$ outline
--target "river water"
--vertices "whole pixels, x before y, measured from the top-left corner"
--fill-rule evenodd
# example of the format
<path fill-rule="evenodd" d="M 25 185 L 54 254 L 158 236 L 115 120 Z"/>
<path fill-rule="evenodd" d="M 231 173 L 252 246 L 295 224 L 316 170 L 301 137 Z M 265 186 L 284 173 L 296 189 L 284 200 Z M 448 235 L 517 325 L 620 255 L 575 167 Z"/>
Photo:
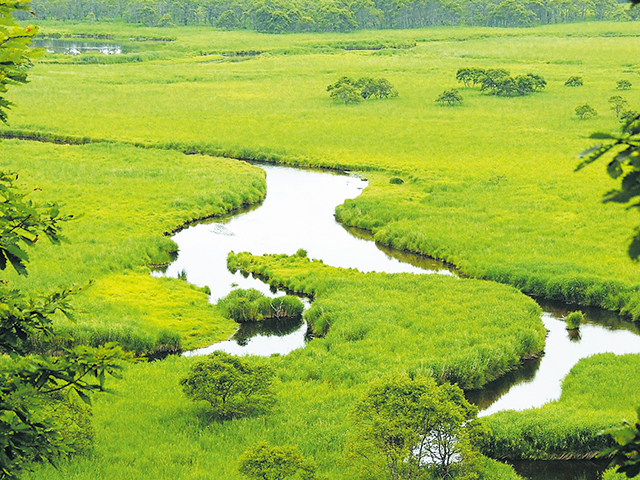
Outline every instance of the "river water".
<path fill-rule="evenodd" d="M 328 265 L 372 272 L 456 275 L 450 267 L 431 259 L 378 247 L 367 233 L 342 227 L 334 218 L 334 209 L 346 200 L 357 197 L 367 185 L 366 180 L 353 176 L 275 166 L 261 166 L 267 172 L 267 197 L 261 206 L 210 223 L 191 226 L 179 232 L 173 238 L 179 247 L 178 259 L 165 270 L 154 275 L 185 276 L 190 283 L 211 288 L 211 302 L 227 295 L 234 288 L 255 288 L 269 295 L 283 294 L 271 291 L 268 285 L 252 277 L 230 272 L 226 269 L 226 257 L 229 251 L 246 251 L 256 255 L 271 253 L 293 254 L 300 248 L 307 250 L 309 258 L 321 259 Z M 580 359 L 597 353 L 610 352 L 618 354 L 640 353 L 640 338 L 635 324 L 623 321 L 614 314 L 600 310 L 540 301 L 544 311 L 541 319 L 548 331 L 545 353 L 540 359 L 528 361 L 519 369 L 478 391 L 469 392 L 469 398 L 479 406 L 482 416 L 508 409 L 525 409 L 539 406 L 560 397 L 562 379 Z M 244 326 L 229 340 L 186 354 L 197 355 L 221 349 L 234 354 L 286 354 L 305 345 L 307 327 L 303 322 L 284 325 Z M 587 319 L 577 334 L 567 332 L 562 317 L 569 311 L 578 309 L 584 311 Z M 558 476 L 563 479 L 575 478 L 571 476 Z"/>

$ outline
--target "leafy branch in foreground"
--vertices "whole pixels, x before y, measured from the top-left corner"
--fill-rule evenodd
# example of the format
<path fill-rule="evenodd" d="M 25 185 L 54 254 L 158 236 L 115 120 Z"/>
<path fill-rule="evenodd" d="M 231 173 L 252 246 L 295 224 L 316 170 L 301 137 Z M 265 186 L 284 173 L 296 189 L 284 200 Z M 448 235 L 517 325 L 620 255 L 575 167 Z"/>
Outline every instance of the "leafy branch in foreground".
<path fill-rule="evenodd" d="M 620 426 L 607 429 L 602 432 L 603 435 L 610 435 L 617 442 L 618 446 L 605 450 L 598 455 L 600 457 L 607 457 L 612 455 L 611 460 L 611 466 L 618 466 L 617 473 L 625 473 L 628 478 L 632 478 L 640 474 L 640 407 L 637 411 L 638 419 L 633 425 L 625 422 Z"/>
<path fill-rule="evenodd" d="M 636 114 L 625 121 L 620 135 L 615 135 L 599 132 L 591 134 L 589 138 L 608 142 L 596 145 L 580 154 L 582 162 L 576 167 L 576 171 L 602 158 L 608 157 L 612 158 L 607 165 L 607 174 L 614 179 L 620 179 L 620 188 L 609 191 L 604 196 L 603 201 L 627 204 L 629 208 L 640 209 L 640 114 Z M 632 260 L 637 261 L 640 256 L 640 227 L 636 227 L 635 233 L 628 249 L 628 254 Z"/>

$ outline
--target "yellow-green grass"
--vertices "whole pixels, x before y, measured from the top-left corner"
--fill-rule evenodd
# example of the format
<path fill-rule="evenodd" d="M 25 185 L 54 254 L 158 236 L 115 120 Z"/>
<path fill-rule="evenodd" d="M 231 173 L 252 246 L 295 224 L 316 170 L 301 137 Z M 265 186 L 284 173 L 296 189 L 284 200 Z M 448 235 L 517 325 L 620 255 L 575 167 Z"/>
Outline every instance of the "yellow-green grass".
<path fill-rule="evenodd" d="M 362 384 L 398 365 L 402 369 L 430 375 L 440 381 L 455 382 L 463 388 L 478 388 L 519 365 L 522 359 L 543 351 L 546 332 L 539 317 L 540 309 L 535 303 L 510 287 L 489 282 L 436 275 L 361 273 L 356 270 L 335 268 L 297 256 L 275 255 L 256 257 L 246 253 L 229 254 L 229 267 L 261 276 L 271 284 L 314 297 L 313 308 L 305 314 L 317 335 L 327 335 L 309 343 L 306 348 L 287 357 L 297 366 L 291 369 L 294 377 L 355 384 Z"/>
<path fill-rule="evenodd" d="M 637 219 L 635 213 L 599 202 L 603 193 L 616 186 L 597 165 L 575 174 L 576 154 L 592 145 L 586 135 L 595 130 L 617 130 L 619 123 L 609 109 L 608 97 L 621 93 L 633 106 L 640 104 L 640 87 L 623 92 L 615 90 L 617 80 L 624 79 L 637 83 L 640 66 L 633 61 L 640 44 L 637 22 L 540 27 L 531 29 L 441 28 L 424 30 L 359 32 L 346 35 L 331 34 L 267 35 L 250 32 L 222 32 L 204 28 L 141 30 L 153 34 L 176 37 L 176 41 L 153 47 L 171 53 L 172 59 L 114 65 L 51 64 L 45 59 L 31 70 L 31 85 L 12 91 L 11 97 L 21 108 L 12 113 L 12 129 L 180 147 L 189 146 L 244 157 L 274 157 L 280 161 L 378 171 L 361 197 L 338 211 L 343 222 L 373 230 L 379 242 L 436 256 L 458 265 L 465 274 L 510 283 L 530 293 L 628 311 L 634 317 L 639 315 L 637 286 L 640 276 L 624 249 Z M 471 66 L 509 69 L 513 75 L 530 72 L 543 75 L 549 83 L 545 91 L 521 98 L 501 98 L 483 95 L 474 89 L 462 89 L 464 105 L 454 108 L 439 107 L 434 101 L 440 92 L 455 85 L 456 69 Z M 324 89 L 342 75 L 387 77 L 401 94 L 397 98 L 348 106 L 333 103 Z M 137 29 L 120 25 L 70 26 L 54 24 L 43 31 L 103 33 L 111 29 L 123 38 Z M 336 46 L 351 42 L 391 44 L 416 41 L 415 48 L 372 51 L 344 51 Z M 221 61 L 220 56 L 199 56 L 206 48 L 213 52 L 257 50 L 268 52 L 241 62 Z M 576 105 L 589 102 L 601 115 L 581 122 L 573 113 Z M 571 75 L 583 75 L 584 87 L 565 88 L 564 81 Z M 401 176 L 407 183 L 401 186 L 388 185 L 389 176 Z"/>
<path fill-rule="evenodd" d="M 63 204 L 63 212 L 78 215 L 77 219 L 64 225 L 64 232 L 69 242 L 56 247 L 43 240 L 30 250 L 29 278 L 8 274 L 11 284 L 24 289 L 41 292 L 75 284 L 82 285 L 95 284 L 86 289 L 74 300 L 80 315 L 77 324 L 61 323 L 82 339 L 93 337 L 91 344 L 105 340 L 121 340 L 127 346 L 143 352 L 163 331 L 184 336 L 184 347 L 202 346 L 215 339 L 223 339 L 234 331 L 233 322 L 223 318 L 209 302 L 204 292 L 182 281 L 150 278 L 148 265 L 168 262 L 176 246 L 166 234 L 186 222 L 212 215 L 219 215 L 261 200 L 265 194 L 264 172 L 243 162 L 160 150 L 156 151 L 118 145 L 100 144 L 81 146 L 55 145 L 35 142 L 3 141 L 2 146 L 2 170 L 19 171 L 21 183 L 27 188 L 39 188 L 32 194 L 33 200 L 44 199 Z"/>
<path fill-rule="evenodd" d="M 133 365 L 125 369 L 125 381 L 112 383 L 112 392 L 94 396 L 93 416 L 96 433 L 96 443 L 94 449 L 57 465 L 58 469 L 44 464 L 25 477 L 38 480 L 71 479 L 156 479 L 160 480 L 195 479 L 201 480 L 220 479 L 239 480 L 244 477 L 238 473 L 238 459 L 244 451 L 262 441 L 275 445 L 298 445 L 304 456 L 318 463 L 320 477 L 333 480 L 359 478 L 357 466 L 344 460 L 344 442 L 350 425 L 349 412 L 366 385 L 357 385 L 347 389 L 340 383 L 294 379 L 282 380 L 281 375 L 290 373 L 290 365 L 284 357 L 274 357 L 268 360 L 277 370 L 275 386 L 277 402 L 272 414 L 256 417 L 232 420 L 221 423 L 209 420 L 206 403 L 192 403 L 181 391 L 179 382 L 187 373 L 189 367 L 197 358 L 170 357 L 161 362 Z M 485 459 L 483 478 L 494 480 L 515 480 L 519 478 L 510 467 Z"/>
<path fill-rule="evenodd" d="M 594 455 L 605 446 L 615 444 L 610 437 L 598 435 L 603 429 L 621 424 L 624 419 L 632 423 L 636 417 L 636 408 L 640 403 L 640 383 L 637 374 L 640 363 L 640 355 L 626 355 L 600 354 L 581 360 L 564 380 L 560 399 L 549 403 L 541 407 L 520 412 L 510 411 L 499 412 L 486 418 L 485 422 L 493 432 L 484 452 L 495 458 L 582 458 Z"/>

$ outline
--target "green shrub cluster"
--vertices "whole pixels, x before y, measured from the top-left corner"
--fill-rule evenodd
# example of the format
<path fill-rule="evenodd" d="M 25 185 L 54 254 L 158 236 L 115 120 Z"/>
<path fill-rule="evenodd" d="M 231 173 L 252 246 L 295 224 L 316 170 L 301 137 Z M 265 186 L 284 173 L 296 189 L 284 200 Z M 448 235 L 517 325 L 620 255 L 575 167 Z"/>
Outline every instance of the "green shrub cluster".
<path fill-rule="evenodd" d="M 384 78 L 375 79 L 368 77 L 364 77 L 354 80 L 348 77 L 344 76 L 335 83 L 327 86 L 327 90 L 330 94 L 331 98 L 346 104 L 353 103 L 358 103 L 363 100 L 372 99 L 379 99 L 392 97 L 396 97 L 398 93 L 390 82 Z"/>
<path fill-rule="evenodd" d="M 456 79 L 467 87 L 472 86 L 479 85 L 481 91 L 492 95 L 510 97 L 527 95 L 544 89 L 546 85 L 545 79 L 539 75 L 530 73 L 511 77 L 509 71 L 502 69 L 460 68 L 456 74 Z"/>
<path fill-rule="evenodd" d="M 565 319 L 566 327 L 568 329 L 578 329 L 585 319 L 583 312 L 579 311 L 573 311 L 568 314 Z"/>
<path fill-rule="evenodd" d="M 222 299 L 217 304 L 225 316 L 234 320 L 239 323 L 259 321 L 268 318 L 285 318 L 298 317 L 302 314 L 304 307 L 301 301 L 295 296 L 289 295 L 273 298 L 267 297 L 259 291 L 255 289 L 235 289 Z"/>

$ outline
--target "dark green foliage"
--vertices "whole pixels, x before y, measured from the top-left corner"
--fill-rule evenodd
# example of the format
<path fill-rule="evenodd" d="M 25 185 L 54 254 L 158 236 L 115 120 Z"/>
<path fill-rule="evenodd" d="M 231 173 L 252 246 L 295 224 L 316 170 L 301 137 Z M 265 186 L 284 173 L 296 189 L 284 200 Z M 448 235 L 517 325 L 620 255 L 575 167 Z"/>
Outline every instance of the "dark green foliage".
<path fill-rule="evenodd" d="M 519 75 L 514 78 L 510 76 L 510 72 L 504 69 L 496 69 L 460 68 L 456 75 L 456 79 L 467 87 L 479 84 L 482 92 L 493 95 L 507 97 L 522 96 L 543 90 L 546 86 L 546 81 L 542 76 L 535 74 L 529 73 L 525 75 Z"/>
<path fill-rule="evenodd" d="M 459 93 L 457 89 L 449 89 L 451 90 L 446 90 L 441 93 L 436 100 L 436 103 L 443 105 L 454 106 L 462 104 L 463 98 Z"/>
<path fill-rule="evenodd" d="M 586 8 L 581 4 L 529 3 L 512 0 L 493 2 L 484 0 L 472 3 L 437 3 L 414 0 L 399 3 L 388 0 L 378 0 L 374 2 L 317 2 L 310 0 L 293 1 L 273 0 L 269 1 L 251 0 L 240 2 L 232 0 L 220 0 L 208 3 L 184 2 L 177 4 L 168 4 L 159 0 L 135 0 L 120 4 L 110 4 L 103 2 L 82 2 L 78 0 L 39 0 L 36 5 L 41 19 L 68 20 L 76 22 L 111 21 L 122 21 L 149 26 L 194 25 L 206 25 L 226 29 L 252 29 L 263 32 L 274 33 L 321 31 L 328 32 L 345 32 L 357 29 L 401 29 L 448 25 L 484 25 L 494 27 L 520 27 L 540 24 L 574 22 L 596 19 L 627 19 L 634 16 L 617 8 L 615 3 L 599 2 Z"/>
<path fill-rule="evenodd" d="M 235 289 L 217 303 L 224 315 L 240 323 L 245 322 L 259 321 L 265 318 L 270 318 L 297 317 L 301 315 L 304 308 L 301 301 L 297 297 L 289 295 L 270 299 L 256 289 Z"/>
<path fill-rule="evenodd" d="M 636 114 L 627 118 L 624 123 L 620 135 L 613 135 L 606 133 L 593 133 L 590 138 L 609 141 L 605 144 L 599 144 L 584 152 L 579 156 L 585 159 L 575 169 L 579 170 L 605 156 L 612 156 L 607 166 L 607 174 L 614 179 L 621 178 L 620 187 L 605 194 L 603 201 L 628 204 L 630 208 L 639 208 L 640 204 L 636 201 L 640 195 L 640 170 L 638 161 L 640 157 L 640 115 Z M 640 228 L 637 228 L 628 250 L 629 257 L 635 260 L 640 259 Z"/>
<path fill-rule="evenodd" d="M 611 461 L 611 466 L 617 466 L 617 472 L 626 474 L 627 478 L 633 478 L 640 474 L 640 407 L 637 411 L 638 420 L 633 424 L 625 422 L 620 426 L 607 429 L 602 432 L 603 435 L 610 435 L 616 442 L 617 446 L 607 449 L 600 453 L 599 457 L 607 457 L 612 456 Z"/>
<path fill-rule="evenodd" d="M 446 384 L 439 386 L 429 377 L 399 375 L 375 381 L 356 405 L 352 413 L 354 427 L 351 434 L 350 455 L 358 461 L 358 470 L 363 478 L 419 479 L 431 474 L 438 478 L 453 478 L 467 469 L 466 459 L 471 456 L 471 441 L 479 435 L 482 430 L 476 419 L 477 408 L 467 402 L 462 391 L 454 385 Z"/>
<path fill-rule="evenodd" d="M 348 77 L 344 76 L 334 84 L 328 86 L 327 89 L 331 97 L 346 104 L 353 103 L 357 103 L 364 99 L 378 99 L 394 97 L 398 95 L 396 90 L 390 82 L 384 78 L 376 79 L 365 77 L 355 80 Z"/>
<path fill-rule="evenodd" d="M 565 81 L 564 85 L 570 87 L 576 87 L 583 86 L 583 78 L 580 76 L 571 76 Z"/>
<path fill-rule="evenodd" d="M 578 329 L 585 318 L 583 313 L 580 311 L 573 311 L 568 314 L 565 319 L 566 325 L 568 330 Z"/>
<path fill-rule="evenodd" d="M 256 361 L 247 360 L 222 352 L 216 351 L 192 366 L 187 377 L 180 381 L 184 393 L 191 399 L 195 401 L 206 401 L 211 405 L 214 416 L 222 420 L 264 413 L 271 408 L 275 400 L 271 387 L 273 373 L 271 369 L 265 365 L 256 363 Z"/>
<path fill-rule="evenodd" d="M 13 14 L 17 11 L 27 11 L 31 8 L 29 0 L 0 0 L 0 47 L 0 121 L 7 124 L 7 111 L 14 105 L 4 97 L 9 85 L 22 84 L 27 82 L 27 70 L 31 65 L 31 59 L 34 53 L 30 47 L 32 38 L 37 32 L 37 28 L 31 26 L 21 27 L 13 20 Z"/>
<path fill-rule="evenodd" d="M 597 111 L 587 103 L 580 105 L 576 106 L 575 110 L 575 114 L 577 115 L 579 119 L 583 120 L 597 116 Z"/>
<path fill-rule="evenodd" d="M 334 84 L 328 86 L 327 90 L 332 98 L 345 104 L 358 103 L 363 99 L 361 91 L 355 85 L 353 80 L 345 76 L 343 77 Z"/>
<path fill-rule="evenodd" d="M 404 181 L 402 178 L 398 177 L 391 177 L 389 181 L 390 184 L 400 185 L 404 183 Z"/>
<path fill-rule="evenodd" d="M 616 89 L 621 90 L 627 90 L 631 88 L 632 86 L 631 82 L 630 82 L 627 80 L 619 80 L 617 83 Z"/>
<path fill-rule="evenodd" d="M 247 477 L 251 479 L 266 480 L 282 480 L 290 478 L 298 478 L 301 480 L 312 480 L 316 478 L 315 472 L 316 468 L 313 462 L 304 459 L 296 446 L 272 447 L 263 442 L 249 449 L 243 453 L 239 460 L 239 472 Z"/>
<path fill-rule="evenodd" d="M 305 249 L 301 248 L 296 251 L 296 256 L 303 257 L 307 257 L 308 253 Z"/>

